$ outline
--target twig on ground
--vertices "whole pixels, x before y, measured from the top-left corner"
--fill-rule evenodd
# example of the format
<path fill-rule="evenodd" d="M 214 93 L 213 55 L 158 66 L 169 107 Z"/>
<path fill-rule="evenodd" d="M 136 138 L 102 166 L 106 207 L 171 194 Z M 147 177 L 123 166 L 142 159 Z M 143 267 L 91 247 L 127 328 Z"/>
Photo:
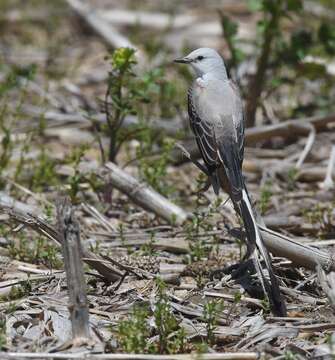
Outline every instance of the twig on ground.
<path fill-rule="evenodd" d="M 99 15 L 105 20 L 111 23 L 119 25 L 130 25 L 141 26 L 164 30 L 168 28 L 171 29 L 178 29 L 187 27 L 197 21 L 197 17 L 192 15 L 173 15 L 161 12 L 136 11 L 132 10 L 124 9 L 115 9 L 109 10 L 99 11 Z"/>
<path fill-rule="evenodd" d="M 332 178 L 333 170 L 334 172 L 335 162 L 335 146 L 333 145 L 331 149 L 331 151 L 326 174 L 324 181 L 320 184 L 320 187 L 326 190 L 329 190 L 334 188 L 334 182 Z"/>
<path fill-rule="evenodd" d="M 151 211 L 171 223 L 179 225 L 183 223 L 190 215 L 182 209 L 165 198 L 147 185 L 138 181 L 138 180 L 121 169 L 113 163 L 108 163 L 100 170 L 100 175 L 105 179 L 106 183 L 110 184 L 126 195 L 135 203 L 147 210 Z"/>
<path fill-rule="evenodd" d="M 93 29 L 95 33 L 99 35 L 108 45 L 114 48 L 125 47 L 132 48 L 137 50 L 137 57 L 140 63 L 142 63 L 144 59 L 144 54 L 125 36 L 120 33 L 109 23 L 96 12 L 85 3 L 78 0 L 66 0 L 69 6 Z"/>
<path fill-rule="evenodd" d="M 296 168 L 299 169 L 300 169 L 307 156 L 311 150 L 312 147 L 315 141 L 316 133 L 314 126 L 310 123 L 311 124 L 308 124 L 310 128 L 310 132 L 305 146 L 296 164 Z"/>
<path fill-rule="evenodd" d="M 266 246 L 273 255 L 286 258 L 290 260 L 295 264 L 310 269 L 315 270 L 315 269 L 319 263 L 326 271 L 335 270 L 335 265 L 334 261 L 331 256 L 327 253 L 312 247 L 295 241 L 283 235 L 269 229 L 263 226 L 259 226 L 261 230 L 262 237 Z"/>
<path fill-rule="evenodd" d="M 335 272 L 333 271 L 327 274 L 325 272 L 320 265 L 318 266 L 317 267 L 317 275 L 318 281 L 322 288 L 325 293 L 326 294 L 333 309 L 335 308 Z"/>

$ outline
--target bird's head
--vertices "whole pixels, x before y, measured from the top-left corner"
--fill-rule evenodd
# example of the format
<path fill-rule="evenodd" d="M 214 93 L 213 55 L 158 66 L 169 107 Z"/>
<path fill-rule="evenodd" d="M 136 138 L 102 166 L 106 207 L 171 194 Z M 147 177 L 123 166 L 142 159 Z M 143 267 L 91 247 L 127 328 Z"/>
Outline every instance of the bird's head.
<path fill-rule="evenodd" d="M 193 51 L 189 54 L 183 58 L 175 59 L 174 62 L 188 64 L 192 66 L 198 76 L 201 76 L 207 73 L 211 72 L 224 73 L 226 78 L 227 75 L 223 59 L 218 53 L 218 52 L 213 49 L 209 48 L 200 48 Z"/>

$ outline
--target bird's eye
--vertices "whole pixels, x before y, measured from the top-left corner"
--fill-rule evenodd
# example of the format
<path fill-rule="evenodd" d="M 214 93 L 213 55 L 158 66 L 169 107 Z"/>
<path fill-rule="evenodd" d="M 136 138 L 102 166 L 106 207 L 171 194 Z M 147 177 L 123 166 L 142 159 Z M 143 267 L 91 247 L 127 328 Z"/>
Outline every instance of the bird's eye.
<path fill-rule="evenodd" d="M 204 59 L 204 56 L 199 55 L 197 58 L 198 61 L 199 59 L 199 61 Z"/>

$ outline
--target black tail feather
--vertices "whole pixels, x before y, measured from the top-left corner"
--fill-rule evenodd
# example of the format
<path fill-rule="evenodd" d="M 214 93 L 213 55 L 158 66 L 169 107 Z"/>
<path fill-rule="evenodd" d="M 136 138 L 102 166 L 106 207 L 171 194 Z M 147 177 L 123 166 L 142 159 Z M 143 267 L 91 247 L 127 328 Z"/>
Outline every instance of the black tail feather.
<path fill-rule="evenodd" d="M 209 177 L 215 194 L 218 195 L 219 195 L 220 187 L 220 185 L 217 173 L 216 172 L 216 171 L 212 173 Z"/>
<path fill-rule="evenodd" d="M 281 294 L 278 281 L 274 273 L 269 253 L 265 247 L 255 219 L 250 201 L 247 193 L 245 189 L 243 189 L 243 196 L 239 206 L 241 215 L 245 228 L 248 241 L 248 252 L 253 258 L 255 267 L 261 278 L 261 281 L 265 292 L 269 299 L 272 312 L 277 316 L 286 316 L 286 307 L 285 302 Z M 269 275 L 269 279 L 266 278 L 263 271 L 261 263 L 262 259 L 264 261 Z"/>

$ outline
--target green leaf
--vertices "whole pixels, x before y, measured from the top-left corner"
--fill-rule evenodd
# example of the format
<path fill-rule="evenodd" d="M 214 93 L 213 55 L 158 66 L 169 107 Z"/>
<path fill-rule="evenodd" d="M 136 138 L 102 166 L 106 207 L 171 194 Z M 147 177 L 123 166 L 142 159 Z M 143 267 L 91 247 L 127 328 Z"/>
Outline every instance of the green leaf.
<path fill-rule="evenodd" d="M 111 63 L 114 69 L 121 70 L 119 71 L 123 72 L 131 68 L 131 65 L 136 64 L 135 51 L 135 49 L 129 48 L 119 48 L 114 51 L 113 52 L 111 56 Z"/>
<path fill-rule="evenodd" d="M 328 23 L 322 23 L 318 31 L 318 37 L 321 42 L 323 45 L 325 50 L 328 54 L 333 55 L 335 54 L 335 25 Z"/>
<path fill-rule="evenodd" d="M 287 10 L 290 11 L 297 12 L 303 9 L 303 4 L 301 0 L 286 0 L 287 4 Z"/>
<path fill-rule="evenodd" d="M 221 21 L 224 32 L 226 36 L 230 38 L 235 36 L 237 33 L 238 29 L 238 25 L 227 16 L 226 15 L 222 15 L 221 17 Z"/>
<path fill-rule="evenodd" d="M 254 12 L 263 10 L 263 1 L 261 0 L 249 0 L 248 3 L 248 8 L 252 11 Z"/>
<path fill-rule="evenodd" d="M 300 67 L 300 71 L 303 75 L 311 80 L 316 80 L 321 78 L 321 77 L 326 75 L 326 69 L 325 65 L 311 62 L 307 62 L 309 63 L 305 63 Z"/>

